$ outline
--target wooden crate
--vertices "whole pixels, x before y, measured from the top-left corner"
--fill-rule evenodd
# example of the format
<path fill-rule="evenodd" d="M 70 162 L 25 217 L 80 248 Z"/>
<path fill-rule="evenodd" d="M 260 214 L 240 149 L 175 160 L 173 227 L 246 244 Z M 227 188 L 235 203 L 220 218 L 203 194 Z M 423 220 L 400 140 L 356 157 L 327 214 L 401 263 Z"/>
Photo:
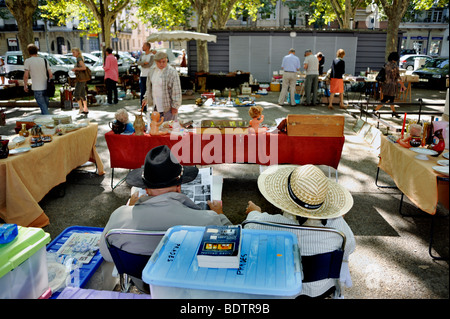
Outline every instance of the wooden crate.
<path fill-rule="evenodd" d="M 287 136 L 310 136 L 333 137 L 340 137 L 344 135 L 344 128 L 345 120 L 344 116 L 338 115 L 305 115 L 289 114 L 287 117 Z"/>

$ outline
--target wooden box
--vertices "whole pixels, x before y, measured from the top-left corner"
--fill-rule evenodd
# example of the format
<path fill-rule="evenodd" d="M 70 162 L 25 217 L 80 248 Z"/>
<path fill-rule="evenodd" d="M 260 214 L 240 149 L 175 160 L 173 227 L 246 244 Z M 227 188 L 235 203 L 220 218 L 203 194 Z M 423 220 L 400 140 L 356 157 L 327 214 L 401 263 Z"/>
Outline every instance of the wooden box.
<path fill-rule="evenodd" d="M 332 137 L 340 137 L 344 135 L 344 128 L 345 120 L 344 116 L 338 115 L 305 115 L 289 114 L 287 117 L 287 136 L 309 136 Z"/>
<path fill-rule="evenodd" d="M 220 134 L 248 134 L 249 121 L 239 120 L 217 120 L 212 119 L 208 120 L 202 120 L 199 127 L 194 128 L 197 134 L 218 134 L 220 131 Z"/>

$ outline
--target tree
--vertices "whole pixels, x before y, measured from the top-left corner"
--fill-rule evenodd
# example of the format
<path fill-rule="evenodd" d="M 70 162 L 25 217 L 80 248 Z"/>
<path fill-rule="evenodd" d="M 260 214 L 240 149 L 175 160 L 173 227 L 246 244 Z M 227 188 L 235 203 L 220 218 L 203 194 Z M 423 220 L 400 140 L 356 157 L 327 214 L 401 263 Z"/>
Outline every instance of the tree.
<path fill-rule="evenodd" d="M 398 43 L 398 36 L 399 26 L 411 0 L 378 0 L 381 4 L 384 12 L 387 17 L 388 21 L 386 45 L 385 57 L 386 59 L 391 52 L 397 51 Z"/>
<path fill-rule="evenodd" d="M 350 29 L 350 21 L 355 18 L 356 10 L 364 4 L 368 0 L 334 0 L 318 1 L 304 0 L 300 0 L 296 2 L 300 3 L 302 7 L 308 7 L 310 8 L 305 10 L 312 12 L 312 15 L 309 21 L 312 23 L 317 21 L 322 20 L 326 23 L 337 21 L 340 29 Z"/>
<path fill-rule="evenodd" d="M 102 37 L 101 46 L 104 58 L 106 57 L 105 52 L 106 47 L 111 47 L 111 28 L 118 16 L 122 11 L 129 4 L 131 0 L 48 0 L 46 5 L 41 8 L 47 12 L 45 16 L 48 18 L 58 21 L 58 24 L 67 24 L 66 20 L 76 18 L 81 21 L 80 28 L 93 31 L 100 30 Z"/>
<path fill-rule="evenodd" d="M 256 16 L 257 10 L 261 4 L 261 0 L 168 0 L 164 1 L 154 0 L 138 0 L 138 17 L 143 21 L 150 21 L 154 28 L 172 30 L 181 27 L 189 27 L 193 13 L 195 13 L 196 23 L 196 31 L 202 33 L 208 33 L 210 23 L 217 29 L 223 28 L 230 17 L 235 17 L 236 12 L 245 7 L 248 11 L 250 16 Z M 209 58 L 207 45 L 207 41 L 197 41 L 197 55 L 198 71 L 209 72 Z"/>
<path fill-rule="evenodd" d="M 30 57 L 26 48 L 29 43 L 34 43 L 33 24 L 33 16 L 38 6 L 38 0 L 5 0 L 6 5 L 17 22 L 18 28 L 18 38 L 23 55 L 24 59 Z"/>
<path fill-rule="evenodd" d="M 386 49 L 385 56 L 387 58 L 390 52 L 397 51 L 398 45 L 398 36 L 399 26 L 402 20 L 411 4 L 412 4 L 415 10 L 428 10 L 434 6 L 437 7 L 441 7 L 448 6 L 448 1 L 444 0 L 375 0 L 381 5 L 384 12 L 387 17 L 388 22 L 387 33 Z"/>

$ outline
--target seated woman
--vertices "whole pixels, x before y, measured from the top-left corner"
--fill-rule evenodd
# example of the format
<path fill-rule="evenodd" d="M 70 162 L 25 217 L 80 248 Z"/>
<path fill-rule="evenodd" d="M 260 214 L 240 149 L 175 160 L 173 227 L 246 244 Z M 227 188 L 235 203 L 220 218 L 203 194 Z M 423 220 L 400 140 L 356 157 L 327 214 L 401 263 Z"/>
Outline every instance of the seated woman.
<path fill-rule="evenodd" d="M 350 255 L 355 249 L 355 238 L 350 228 L 342 217 L 353 207 L 353 198 L 349 191 L 335 182 L 327 178 L 321 170 L 313 165 L 298 166 L 294 165 L 284 165 L 280 167 L 273 166 L 264 171 L 258 178 L 258 186 L 261 193 L 270 203 L 283 211 L 284 215 L 278 214 L 274 215 L 262 212 L 260 207 L 249 201 L 246 211 L 248 220 L 262 221 L 298 225 L 325 227 L 333 228 L 344 233 L 346 237 L 346 241 L 340 275 L 340 281 L 348 287 L 352 285 L 348 264 Z M 334 233 L 289 229 L 297 235 L 301 249 L 301 256 L 309 256 L 332 252 L 341 247 L 342 243 L 341 237 Z M 335 281 L 331 279 L 324 279 L 311 282 L 303 283 L 300 297 L 317 297 L 330 295 L 335 286 Z M 248 228 L 273 229 L 273 227 L 249 223 Z"/>

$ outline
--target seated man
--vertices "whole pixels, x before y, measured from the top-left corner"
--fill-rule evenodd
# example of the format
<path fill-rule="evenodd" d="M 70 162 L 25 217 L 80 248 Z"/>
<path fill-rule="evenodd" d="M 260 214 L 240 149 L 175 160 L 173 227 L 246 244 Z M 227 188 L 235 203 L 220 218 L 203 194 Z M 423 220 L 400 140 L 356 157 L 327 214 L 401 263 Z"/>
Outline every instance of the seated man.
<path fill-rule="evenodd" d="M 126 180 L 132 186 L 145 189 L 147 194 L 138 198 L 138 192 L 133 194 L 127 205 L 119 207 L 112 213 L 108 222 L 103 231 L 100 243 L 100 253 L 106 261 L 113 262 L 105 241 L 105 236 L 109 230 L 118 228 L 127 229 L 164 231 L 175 225 L 190 225 L 195 226 L 218 225 L 231 225 L 231 221 L 223 214 L 221 201 L 207 202 L 211 210 L 203 210 L 185 195 L 181 193 L 181 184 L 187 183 L 195 179 L 198 173 L 198 168 L 191 166 L 181 166 L 171 152 L 168 146 L 162 145 L 151 149 L 146 156 L 144 166 L 129 173 Z M 151 254 L 156 247 L 149 247 L 145 244 L 141 245 L 137 242 L 113 242 L 112 244 L 129 252 L 140 254 Z M 134 277 L 133 282 L 139 289 L 147 290 L 140 286 L 141 282 Z"/>
<path fill-rule="evenodd" d="M 258 187 L 263 196 L 271 203 L 283 211 L 284 215 L 273 215 L 261 212 L 261 208 L 249 200 L 247 208 L 247 220 L 252 220 L 311 226 L 323 226 L 336 229 L 344 233 L 346 237 L 346 242 L 341 270 L 340 279 L 348 288 L 352 285 L 348 265 L 349 255 L 355 250 L 355 240 L 354 235 L 342 216 L 350 210 L 353 205 L 353 200 L 349 191 L 338 184 L 328 179 L 320 169 L 313 165 L 298 166 L 294 165 L 274 166 L 269 168 L 258 177 Z M 333 251 L 341 247 L 342 241 L 340 236 L 334 233 L 289 229 L 297 235 L 300 249 L 302 256 L 309 256 Z M 334 279 L 324 279 L 318 281 L 303 283 L 300 296 L 307 296 L 311 297 L 328 296 L 334 289 Z M 272 227 L 255 224 L 248 224 L 248 228 L 268 229 Z M 274 228 L 280 230 L 285 230 L 280 228 Z"/>

